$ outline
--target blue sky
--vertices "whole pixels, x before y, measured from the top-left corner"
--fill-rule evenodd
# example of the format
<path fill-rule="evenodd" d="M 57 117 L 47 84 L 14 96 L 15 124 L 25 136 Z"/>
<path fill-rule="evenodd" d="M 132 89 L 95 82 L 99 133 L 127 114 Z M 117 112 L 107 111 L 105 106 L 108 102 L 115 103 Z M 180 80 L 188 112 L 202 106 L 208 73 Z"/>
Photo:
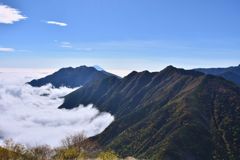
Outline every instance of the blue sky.
<path fill-rule="evenodd" d="M 30 0 L 0 0 L 0 7 L 5 6 L 0 9 L 0 68 L 57 68 L 69 66 L 90 65 L 99 65 L 104 68 L 116 72 L 127 72 L 133 70 L 143 70 L 147 69 L 153 71 L 160 70 L 170 64 L 184 68 L 229 66 L 238 65 L 240 61 L 240 23 L 239 19 L 240 15 L 240 0 L 120 0 L 38 0 L 34 1 Z M 12 13 L 13 9 L 18 11 L 17 15 Z"/>

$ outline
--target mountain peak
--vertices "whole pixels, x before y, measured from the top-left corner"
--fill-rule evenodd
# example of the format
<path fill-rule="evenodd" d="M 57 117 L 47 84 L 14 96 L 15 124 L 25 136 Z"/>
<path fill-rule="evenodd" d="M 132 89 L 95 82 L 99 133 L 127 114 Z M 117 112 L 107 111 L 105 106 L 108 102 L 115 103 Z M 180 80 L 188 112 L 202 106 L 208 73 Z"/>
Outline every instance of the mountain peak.
<path fill-rule="evenodd" d="M 171 71 L 175 71 L 179 69 L 173 66 L 174 65 L 170 65 L 163 69 L 164 70 Z"/>
<path fill-rule="evenodd" d="M 33 80 L 30 82 L 27 83 L 31 85 L 31 86 L 38 87 L 51 83 L 53 86 L 57 88 L 63 86 L 70 87 L 72 88 L 82 86 L 86 84 L 87 83 L 92 82 L 96 80 L 100 80 L 104 79 L 108 77 L 114 76 L 116 76 L 112 74 L 105 71 L 99 67 L 89 67 L 85 65 L 84 65 L 82 66 L 81 66 L 74 68 L 71 67 L 63 68 L 52 74 L 42 78 Z"/>
<path fill-rule="evenodd" d="M 178 69 L 172 65 L 169 65 L 165 68 L 176 69 Z"/>
<path fill-rule="evenodd" d="M 104 71 L 104 69 L 97 65 L 92 66 L 97 70 L 100 71 Z"/>
<path fill-rule="evenodd" d="M 203 75 L 203 73 L 193 70 L 186 70 L 181 68 L 177 68 L 171 65 L 168 66 L 160 72 L 171 73 L 178 73 L 186 75 L 199 76 Z"/>

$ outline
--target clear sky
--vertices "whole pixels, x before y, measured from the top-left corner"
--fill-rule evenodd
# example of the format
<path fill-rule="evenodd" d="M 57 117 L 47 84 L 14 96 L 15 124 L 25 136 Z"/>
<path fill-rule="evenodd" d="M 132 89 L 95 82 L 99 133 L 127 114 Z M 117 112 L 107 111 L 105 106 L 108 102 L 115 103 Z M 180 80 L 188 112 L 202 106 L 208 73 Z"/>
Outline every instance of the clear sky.
<path fill-rule="evenodd" d="M 179 67 L 189 68 L 202 67 L 221 67 L 238 65 L 240 61 L 240 0 L 33 0 L 0 0 L 0 68 L 57 68 L 70 66 L 91 65 L 98 65 L 107 70 L 118 72 L 127 72 L 131 70 L 143 70 L 147 69 L 153 71 L 160 70 L 170 64 Z"/>

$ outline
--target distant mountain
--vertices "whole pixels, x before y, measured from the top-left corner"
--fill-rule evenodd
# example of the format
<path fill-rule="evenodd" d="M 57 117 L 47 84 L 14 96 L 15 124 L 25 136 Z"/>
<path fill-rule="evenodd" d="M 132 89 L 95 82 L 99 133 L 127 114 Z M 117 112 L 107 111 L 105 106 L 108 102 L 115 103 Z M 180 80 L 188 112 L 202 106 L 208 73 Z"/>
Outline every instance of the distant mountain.
<path fill-rule="evenodd" d="M 194 69 L 196 70 L 204 73 L 207 74 L 215 75 L 220 76 L 226 79 L 236 83 L 236 84 L 240 85 L 240 64 L 239 66 L 224 68 L 204 68 Z"/>
<path fill-rule="evenodd" d="M 95 81 L 100 81 L 108 77 L 112 77 L 110 76 L 116 77 L 116 76 L 103 70 L 103 69 L 100 70 L 98 66 L 97 70 L 95 67 L 79 66 L 81 67 L 73 68 L 71 67 L 67 68 L 63 68 L 56 72 L 50 75 L 40 79 L 34 80 L 33 80 L 30 82 L 27 83 L 31 85 L 31 86 L 38 87 L 51 83 L 53 86 L 58 88 L 59 87 L 63 86 L 70 87 L 72 88 L 81 86 L 86 84 L 87 83 Z"/>
<path fill-rule="evenodd" d="M 139 72 L 133 72 L 122 79 L 114 77 L 109 77 L 103 80 L 88 84 L 66 96 L 63 105 L 58 108 L 70 109 L 79 105 L 93 103 L 99 110 L 109 112 L 115 115 L 115 120 L 105 131 L 91 139 L 95 140 L 101 145 L 106 148 L 110 148 L 114 150 L 123 157 L 131 155 L 140 159 L 163 160 L 219 160 L 226 159 L 236 160 L 240 158 L 240 88 L 234 84 L 219 77 L 208 75 L 192 70 L 188 71 L 170 66 L 159 72 L 155 72 L 151 73 L 147 71 Z"/>

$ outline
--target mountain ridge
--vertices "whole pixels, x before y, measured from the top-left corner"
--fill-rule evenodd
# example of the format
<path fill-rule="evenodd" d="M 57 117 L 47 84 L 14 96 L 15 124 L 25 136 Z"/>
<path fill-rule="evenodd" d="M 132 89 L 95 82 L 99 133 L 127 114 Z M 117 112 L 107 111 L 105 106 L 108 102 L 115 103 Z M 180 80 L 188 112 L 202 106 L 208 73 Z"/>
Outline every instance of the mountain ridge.
<path fill-rule="evenodd" d="M 110 77 L 97 83 L 87 85 L 66 96 L 63 104 L 58 108 L 65 108 L 70 109 L 79 105 L 92 103 L 101 111 L 109 112 L 115 116 L 115 121 L 104 131 L 100 134 L 91 138 L 96 141 L 105 148 L 109 148 L 114 150 L 122 156 L 132 155 L 138 158 L 149 159 L 194 159 L 198 160 L 205 159 L 238 159 L 240 151 L 239 143 L 240 125 L 240 90 L 238 86 L 222 78 L 210 75 L 206 75 L 198 71 L 178 69 L 172 66 L 169 66 L 160 72 L 147 72 L 149 71 L 137 72 L 134 71 L 122 79 L 115 79 Z"/>
<path fill-rule="evenodd" d="M 209 74 L 218 76 L 222 77 L 239 85 L 240 87 L 240 63 L 238 66 L 234 66 L 223 68 L 201 68 L 193 69 L 201 72 L 202 72 L 206 74 Z"/>

